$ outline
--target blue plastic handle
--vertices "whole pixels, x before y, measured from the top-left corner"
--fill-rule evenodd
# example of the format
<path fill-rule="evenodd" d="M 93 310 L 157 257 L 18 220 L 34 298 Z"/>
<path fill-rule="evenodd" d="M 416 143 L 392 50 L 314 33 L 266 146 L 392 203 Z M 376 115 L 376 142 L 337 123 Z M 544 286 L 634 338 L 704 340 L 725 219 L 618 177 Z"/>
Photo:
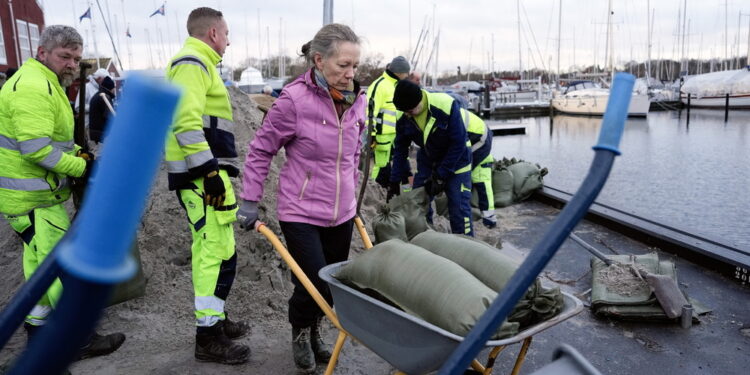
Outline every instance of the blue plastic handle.
<path fill-rule="evenodd" d="M 609 150 L 620 156 L 619 145 L 632 95 L 632 89 L 636 78 L 632 75 L 627 73 L 617 73 L 614 77 L 612 86 L 610 92 L 606 111 L 603 117 L 601 128 L 597 145 L 593 147 L 596 150 Z"/>
<path fill-rule="evenodd" d="M 127 79 L 123 97 L 118 114 L 109 126 L 108 142 L 103 148 L 103 153 L 93 172 L 91 185 L 83 203 L 78 228 L 74 236 L 58 253 L 59 264 L 65 271 L 75 276 L 92 282 L 115 283 L 129 279 L 137 270 L 135 263 L 127 254 L 143 210 L 153 178 L 159 164 L 168 129 L 180 95 L 179 88 L 159 82 L 152 82 L 144 77 L 134 75 Z"/>

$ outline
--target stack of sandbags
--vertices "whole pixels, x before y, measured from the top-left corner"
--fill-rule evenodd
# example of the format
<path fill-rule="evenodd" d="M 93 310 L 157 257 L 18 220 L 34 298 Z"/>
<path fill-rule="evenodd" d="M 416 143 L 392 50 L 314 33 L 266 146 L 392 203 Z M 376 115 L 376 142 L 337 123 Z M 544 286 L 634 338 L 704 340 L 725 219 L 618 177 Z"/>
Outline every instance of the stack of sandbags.
<path fill-rule="evenodd" d="M 501 292 L 519 266 L 517 262 L 495 248 L 484 242 L 474 238 L 460 235 L 427 231 L 413 238 L 410 242 L 435 254 L 455 262 L 497 293 Z M 549 319 L 557 314 L 562 310 L 564 303 L 562 295 L 559 288 L 545 289 L 538 278 L 533 283 L 508 317 L 508 321 L 519 323 L 521 328 Z"/>
<path fill-rule="evenodd" d="M 376 291 L 406 312 L 455 334 L 465 336 L 505 286 L 518 267 L 517 263 L 498 250 L 483 242 L 466 236 L 442 233 L 429 230 L 417 235 L 408 243 L 395 239 L 380 243 L 343 267 L 334 277 L 357 287 Z M 544 289 L 537 278 L 493 337 L 497 339 L 516 335 L 520 329 L 551 318 L 562 310 L 564 302 L 559 289 Z"/>
<path fill-rule="evenodd" d="M 521 160 L 502 158 L 504 159 L 495 162 L 492 173 L 492 185 L 495 207 L 498 208 L 506 207 L 514 203 L 517 203 L 526 199 L 543 186 L 543 178 L 548 172 L 547 168 L 542 168 L 537 164 L 535 164 Z M 477 206 L 479 201 L 475 190 L 472 194 L 472 205 Z"/>
<path fill-rule="evenodd" d="M 399 213 L 403 216 L 405 225 L 405 231 L 408 239 L 412 238 L 418 234 L 430 229 L 426 217 L 429 201 L 426 193 L 424 187 L 420 187 L 403 192 L 399 195 L 392 197 L 388 204 L 391 213 Z"/>
<path fill-rule="evenodd" d="M 359 288 L 374 290 L 408 313 L 457 335 L 464 336 L 472 329 L 477 321 L 496 297 L 496 293 L 459 265 L 447 259 L 432 253 L 418 246 L 394 239 L 375 246 L 344 266 L 333 276 L 345 283 L 353 284 Z M 493 337 L 497 339 L 511 337 L 518 332 L 519 324 L 505 321 Z"/>

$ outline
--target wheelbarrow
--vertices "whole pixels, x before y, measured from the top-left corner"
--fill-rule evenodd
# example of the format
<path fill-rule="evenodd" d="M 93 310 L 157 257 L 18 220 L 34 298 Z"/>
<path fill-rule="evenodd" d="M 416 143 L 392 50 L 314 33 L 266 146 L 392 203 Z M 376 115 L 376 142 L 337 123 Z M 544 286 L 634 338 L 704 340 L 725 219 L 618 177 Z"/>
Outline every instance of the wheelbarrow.
<path fill-rule="evenodd" d="M 413 316 L 346 285 L 331 276 L 349 261 L 329 265 L 320 270 L 319 276 L 328 283 L 336 306 L 335 312 L 304 273 L 275 234 L 262 223 L 256 222 L 256 229 L 267 238 L 339 332 L 325 375 L 332 374 L 346 339 L 350 337 L 362 344 L 396 368 L 399 374 L 423 374 L 438 369 L 461 342 L 463 338 Z M 522 343 L 511 374 L 518 374 L 534 335 L 570 318 L 583 310 L 583 302 L 564 292 L 564 308 L 557 316 L 529 327 L 512 337 L 500 340 L 486 341 L 486 347 L 492 347 L 484 366 L 476 359 L 470 364 L 473 369 L 483 374 L 491 374 L 496 358 L 504 348 L 513 344 Z M 360 218 L 355 216 L 355 223 L 367 250 L 372 244 Z"/>

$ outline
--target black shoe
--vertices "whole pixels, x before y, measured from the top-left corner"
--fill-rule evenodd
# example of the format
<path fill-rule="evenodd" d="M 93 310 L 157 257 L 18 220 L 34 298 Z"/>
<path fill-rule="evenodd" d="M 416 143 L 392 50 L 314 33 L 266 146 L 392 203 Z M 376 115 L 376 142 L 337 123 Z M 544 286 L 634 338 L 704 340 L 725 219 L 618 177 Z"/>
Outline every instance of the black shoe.
<path fill-rule="evenodd" d="M 314 355 L 316 361 L 322 363 L 327 363 L 330 361 L 332 354 L 330 350 L 328 345 L 322 339 L 323 335 L 322 328 L 323 319 L 319 318 L 311 328 L 311 345 Z"/>
<path fill-rule="evenodd" d="M 316 367 L 315 358 L 311 344 L 311 327 L 301 328 L 296 328 L 292 327 L 292 333 L 293 337 L 292 346 L 295 365 L 302 373 L 310 373 L 314 372 Z"/>
<path fill-rule="evenodd" d="M 229 338 L 233 340 L 238 339 L 247 335 L 250 331 L 250 326 L 246 322 L 242 321 L 233 321 L 229 319 L 227 314 L 225 321 L 224 319 L 223 330 L 225 335 Z"/>
<path fill-rule="evenodd" d="M 78 360 L 110 354 L 115 351 L 122 345 L 126 338 L 123 333 L 115 333 L 103 336 L 95 332 L 93 332 L 86 344 L 80 349 L 77 359 Z"/>
<path fill-rule="evenodd" d="M 221 321 L 210 327 L 200 327 L 196 335 L 195 358 L 200 361 L 213 362 L 232 365 L 242 364 L 248 361 L 250 354 L 250 350 L 249 346 L 233 343 L 224 332 L 224 322 Z"/>
<path fill-rule="evenodd" d="M 42 326 L 33 325 L 27 322 L 24 322 L 23 327 L 27 334 L 27 346 L 31 341 L 32 339 L 36 334 Z"/>

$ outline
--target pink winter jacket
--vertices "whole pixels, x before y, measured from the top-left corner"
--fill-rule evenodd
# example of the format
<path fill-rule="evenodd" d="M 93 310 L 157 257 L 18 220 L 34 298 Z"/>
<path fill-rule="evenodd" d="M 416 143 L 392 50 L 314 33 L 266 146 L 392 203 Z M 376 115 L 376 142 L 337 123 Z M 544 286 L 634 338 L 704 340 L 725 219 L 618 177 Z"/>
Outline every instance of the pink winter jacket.
<path fill-rule="evenodd" d="M 355 216 L 356 204 L 355 192 L 359 177 L 358 166 L 363 132 L 365 128 L 365 111 L 366 99 L 363 92 L 358 93 L 356 100 L 339 121 L 333 102 L 327 90 L 315 85 L 312 69 L 308 71 L 286 86 L 269 111 L 262 125 L 249 145 L 244 169 L 242 198 L 251 201 L 260 201 L 263 194 L 263 185 L 268 173 L 272 158 L 281 148 L 285 148 L 287 160 L 280 171 L 277 206 L 279 221 L 298 222 L 322 226 L 337 226 Z"/>

